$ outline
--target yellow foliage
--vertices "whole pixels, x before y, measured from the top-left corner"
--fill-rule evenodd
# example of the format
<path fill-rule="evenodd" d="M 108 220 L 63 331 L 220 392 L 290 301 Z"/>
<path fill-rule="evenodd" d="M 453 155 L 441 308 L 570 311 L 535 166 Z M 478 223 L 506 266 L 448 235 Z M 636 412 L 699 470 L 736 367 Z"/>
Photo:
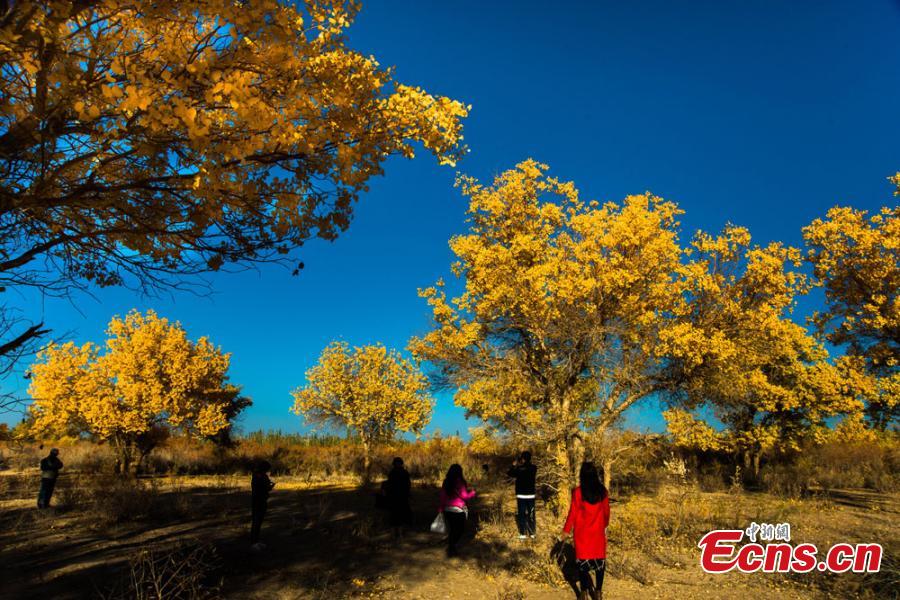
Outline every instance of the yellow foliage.
<path fill-rule="evenodd" d="M 560 456 L 576 460 L 578 432 L 585 426 L 609 426 L 632 404 L 661 388 L 665 376 L 660 358 L 676 350 L 664 341 L 695 333 L 684 318 L 682 249 L 677 241 L 677 206 L 649 193 L 626 197 L 621 204 L 582 201 L 574 184 L 547 175 L 548 167 L 530 159 L 497 176 L 491 185 L 484 185 L 470 177 L 460 176 L 456 184 L 469 201 L 469 232 L 449 240 L 457 261 L 451 266 L 455 276 L 465 279 L 465 292 L 448 300 L 442 282 L 420 291 L 432 309 L 435 327 L 423 336 L 412 340 L 409 346 L 418 359 L 434 362 L 457 388 L 456 403 L 481 418 L 508 429 L 563 446 Z M 694 349 L 695 343 L 679 346 L 683 353 Z"/>
<path fill-rule="evenodd" d="M 294 400 L 292 411 L 315 423 L 329 423 L 349 428 L 359 435 L 366 449 L 367 461 L 373 444 L 392 439 L 397 431 L 420 433 L 430 420 L 433 404 L 428 394 L 429 384 L 426 378 L 411 362 L 380 344 L 353 348 L 342 342 L 334 342 L 325 348 L 316 364 L 306 372 L 307 385 L 292 392 Z"/>
<path fill-rule="evenodd" d="M 194 272 L 199 268 L 218 269 L 225 262 L 274 256 L 315 235 L 331 239 L 349 225 L 353 202 L 391 154 L 411 155 L 418 144 L 451 165 L 464 154 L 461 123 L 470 108 L 458 102 L 394 80 L 392 70 L 347 46 L 347 30 L 361 7 L 355 0 L 308 0 L 298 3 L 281 0 L 163 0 L 141 3 L 119 0 L 85 2 L 9 2 L 0 30 L 0 159 L 10 162 L 2 186 L 17 220 L 10 231 L 23 234 L 7 255 L 27 262 L 44 253 L 63 255 L 70 275 L 108 284 L 119 282 L 121 271 L 104 259 L 131 265 Z"/>
<path fill-rule="evenodd" d="M 846 417 L 839 422 L 829 437 L 833 440 L 840 442 L 871 442 L 877 440 L 877 433 L 867 426 L 863 413 L 855 413 Z"/>
<path fill-rule="evenodd" d="M 548 167 L 529 159 L 496 177 L 490 186 L 461 175 L 457 183 L 469 201 L 469 232 L 451 239 L 454 275 L 465 280 L 465 292 L 449 300 L 442 281 L 420 292 L 432 309 L 434 328 L 409 344 L 416 358 L 432 362 L 458 390 L 454 400 L 469 412 L 509 430 L 560 444 L 560 462 L 572 464 L 585 429 L 604 429 L 615 423 L 630 406 L 653 394 L 674 394 L 688 398 L 691 405 L 709 401 L 729 413 L 734 442 L 765 446 L 789 428 L 803 429 L 827 416 L 856 408 L 859 403 L 843 394 L 841 373 L 827 363 L 826 351 L 789 318 L 797 296 L 809 290 L 807 278 L 795 270 L 803 259 L 799 250 L 776 243 L 755 247 L 746 228 L 729 225 L 717 236 L 699 232 L 687 247 L 678 242 L 678 206 L 648 193 L 629 196 L 619 203 L 584 202 L 573 184 L 547 175 Z M 721 443 L 692 425 L 692 430 L 708 444 Z"/>
<path fill-rule="evenodd" d="M 676 409 L 669 409 L 663 413 L 667 425 L 667 429 L 675 444 L 683 447 L 702 451 L 711 450 L 721 450 L 727 447 L 723 436 L 703 421 L 697 419 L 687 411 Z"/>
<path fill-rule="evenodd" d="M 149 310 L 145 316 L 133 310 L 124 319 L 116 317 L 110 321 L 107 331 L 109 337 L 103 350 L 90 342 L 80 346 L 73 343 L 51 344 L 39 354 L 38 360 L 31 368 L 31 383 L 28 390 L 33 402 L 30 408 L 33 432 L 40 435 L 59 435 L 85 433 L 113 443 L 125 453 L 155 428 L 166 427 L 210 437 L 228 427 L 238 389 L 226 382 L 230 355 L 223 352 L 204 337 L 192 342 L 179 323 L 172 323 Z"/>
<path fill-rule="evenodd" d="M 848 359 L 854 361 L 858 396 L 867 402 L 867 413 L 872 424 L 882 430 L 900 417 L 900 337 L 900 246 L 900 207 L 884 208 L 870 217 L 866 211 L 843 207 L 834 207 L 828 211 L 825 219 L 817 219 L 804 229 L 804 237 L 809 247 L 808 259 L 813 265 L 815 275 L 825 289 L 827 309 L 814 315 L 813 320 L 826 340 L 833 344 L 846 347 Z M 863 374 L 875 378 L 867 382 Z"/>
<path fill-rule="evenodd" d="M 494 431 L 484 426 L 469 429 L 470 438 L 467 445 L 469 452 L 476 454 L 487 455 L 495 455 L 499 454 L 502 448 L 501 440 L 499 440 Z"/>

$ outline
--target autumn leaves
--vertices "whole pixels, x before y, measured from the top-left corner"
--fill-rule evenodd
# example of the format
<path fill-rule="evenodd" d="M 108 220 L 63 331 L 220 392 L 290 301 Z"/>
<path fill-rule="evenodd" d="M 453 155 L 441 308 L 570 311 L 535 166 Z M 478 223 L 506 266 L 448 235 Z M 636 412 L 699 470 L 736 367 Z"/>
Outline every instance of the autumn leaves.
<path fill-rule="evenodd" d="M 445 165 L 463 156 L 462 125 L 468 106 L 399 81 L 374 58 L 349 48 L 344 34 L 360 7 L 354 2 L 238 2 L 228 0 L 140 3 L 113 1 L 11 3 L 0 27 L 0 144 L 0 284 L 70 289 L 86 284 L 162 287 L 196 281 L 196 275 L 235 263 L 288 260 L 288 253 L 312 237 L 332 239 L 349 226 L 355 201 L 391 155 L 413 156 L 415 146 L 424 147 Z M 49 275 L 33 267 L 42 262 L 53 263 Z"/>
<path fill-rule="evenodd" d="M 367 471 L 376 443 L 392 440 L 397 432 L 420 433 L 430 420 L 433 404 L 429 394 L 429 382 L 414 363 L 404 358 L 396 351 L 387 349 L 379 344 L 353 348 L 342 342 L 334 342 L 324 350 L 317 364 L 307 370 L 307 386 L 293 390 L 294 404 L 291 411 L 306 418 L 308 422 L 345 428 L 358 435 L 363 445 L 365 465 Z"/>
<path fill-rule="evenodd" d="M 746 229 L 734 226 L 682 240 L 678 205 L 645 193 L 607 204 L 582 200 L 574 183 L 554 178 L 546 165 L 527 159 L 486 184 L 462 175 L 457 184 L 469 201 L 469 230 L 450 240 L 456 260 L 450 268 L 465 290 L 449 299 L 441 283 L 420 292 L 433 311 L 433 328 L 409 344 L 414 361 L 379 346 L 330 345 L 294 396 L 294 410 L 316 421 L 338 421 L 372 443 L 401 431 L 420 431 L 430 416 L 429 385 L 419 367 L 456 391 L 456 402 L 491 425 L 558 446 L 562 471 L 570 473 L 586 436 L 601 434 L 637 403 L 652 397 L 668 399 L 671 432 L 693 444 L 718 444 L 757 455 L 780 444 L 798 445 L 834 416 L 862 431 L 881 430 L 898 419 L 900 306 L 897 298 L 898 208 L 873 215 L 839 207 L 805 229 L 806 251 L 775 243 L 757 247 Z M 302 8 L 276 0 L 132 3 L 110 1 L 11 3 L 0 32 L 0 167 L 0 288 L 33 287 L 59 294 L 88 285 L 168 286 L 235 263 L 290 259 L 291 252 L 312 237 L 333 239 L 349 226 L 355 202 L 390 155 L 410 156 L 423 147 L 442 164 L 453 165 L 465 154 L 461 125 L 470 107 L 395 79 L 393 71 L 348 46 L 345 33 L 360 7 L 354 2 L 306 2 Z M 154 351 L 50 346 L 34 369 L 35 423 L 49 431 L 84 431 L 134 447 L 139 434 L 163 422 L 204 435 L 227 426 L 237 393 L 226 382 L 227 356 L 202 341 L 189 342 L 179 327 L 151 315 L 128 315 L 110 339 L 147 339 Z M 791 316 L 794 305 L 816 284 L 825 289 L 827 305 L 809 327 Z M 26 327 L 0 355 L 0 371 L 43 329 Z M 722 414 L 726 432 L 716 432 L 692 414 L 702 406 Z M 151 358 L 180 365 L 178 373 L 140 363 Z M 16 324 L 2 304 L 0 322 Z"/>
<path fill-rule="evenodd" d="M 897 261 L 898 210 L 886 209 L 867 223 L 857 211 L 836 209 L 804 231 L 812 247 L 805 257 L 815 266 L 815 281 L 802 272 L 804 253 L 779 243 L 756 246 L 745 228 L 730 226 L 716 236 L 699 231 L 687 245 L 680 242 L 677 205 L 651 195 L 629 196 L 621 204 L 584 202 L 573 184 L 548 176 L 548 167 L 530 159 L 496 177 L 490 186 L 464 176 L 457 183 L 469 200 L 469 232 L 452 238 L 453 272 L 465 285 L 463 294 L 448 300 L 442 284 L 419 291 L 433 309 L 434 329 L 411 342 L 410 350 L 456 389 L 455 402 L 496 427 L 557 448 L 562 477 L 572 477 L 587 437 L 601 435 L 639 401 L 652 397 L 667 400 L 673 407 L 665 415 L 677 441 L 700 449 L 729 449 L 745 455 L 756 466 L 761 453 L 777 447 L 795 447 L 825 430 L 828 418 L 842 416 L 854 424 L 865 412 L 876 429 L 897 418 L 898 347 L 896 333 L 900 268 Z M 830 302 L 828 313 L 815 317 L 821 328 L 818 339 L 790 317 L 798 300 L 817 283 L 825 286 Z M 702 406 L 714 410 L 726 426 L 720 433 L 689 412 Z M 849 342 L 848 356 L 835 363 L 825 349 L 824 340 Z"/>
<path fill-rule="evenodd" d="M 160 438 L 173 431 L 188 435 L 214 436 L 227 429 L 238 412 L 251 403 L 240 395 L 240 388 L 228 382 L 229 355 L 213 345 L 206 337 L 192 342 L 178 322 L 173 323 L 151 311 L 144 315 L 134 311 L 123 318 L 112 318 L 107 331 L 109 337 L 103 349 L 90 342 L 79 346 L 72 342 L 48 345 L 38 356 L 38 361 L 31 367 L 29 393 L 32 399 L 28 428 L 35 436 L 57 438 L 87 434 L 96 440 L 110 443 L 117 450 L 120 469 L 126 473 L 149 453 Z"/>

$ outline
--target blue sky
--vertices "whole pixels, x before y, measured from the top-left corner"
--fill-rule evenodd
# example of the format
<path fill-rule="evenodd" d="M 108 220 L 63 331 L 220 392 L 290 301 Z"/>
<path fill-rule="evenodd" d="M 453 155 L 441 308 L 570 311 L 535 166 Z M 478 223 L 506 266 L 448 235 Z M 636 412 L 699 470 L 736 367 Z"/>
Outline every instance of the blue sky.
<path fill-rule="evenodd" d="M 800 228 L 838 202 L 870 210 L 894 202 L 886 177 L 900 169 L 900 3 L 883 0 L 860 2 L 670 2 L 666 1 L 598 2 L 428 2 L 369 0 L 350 32 L 352 46 L 396 68 L 397 79 L 473 105 L 464 136 L 472 152 L 457 168 L 485 180 L 529 156 L 549 164 L 555 176 L 576 181 L 584 197 L 607 201 L 648 190 L 680 204 L 685 238 L 699 228 L 715 231 L 728 221 L 749 227 L 756 241 L 800 244 Z M 279 267 L 213 277 L 214 296 L 206 299 L 185 294 L 149 300 L 122 289 L 97 290 L 69 301 L 22 297 L 28 316 L 42 318 L 66 339 L 101 341 L 108 318 L 133 308 L 151 308 L 183 323 L 194 338 L 205 334 L 232 354 L 232 377 L 255 401 L 243 419 L 242 429 L 302 430 L 301 421 L 289 412 L 289 391 L 304 382 L 304 373 L 329 341 L 341 338 L 355 345 L 380 341 L 398 348 L 428 327 L 428 310 L 415 291 L 449 274 L 448 237 L 464 231 L 464 201 L 452 186 L 455 172 L 422 153 L 414 162 L 393 158 L 359 203 L 350 230 L 335 242 L 312 241 L 298 256 L 307 266 L 298 278 Z M 471 426 L 448 397 L 440 397 L 432 425 L 449 434 Z M 629 414 L 632 427 L 660 429 L 659 409 L 651 403 Z M 6 388 L 25 389 L 20 379 L 3 381 Z M 813 298 L 802 309 L 814 309 Z"/>

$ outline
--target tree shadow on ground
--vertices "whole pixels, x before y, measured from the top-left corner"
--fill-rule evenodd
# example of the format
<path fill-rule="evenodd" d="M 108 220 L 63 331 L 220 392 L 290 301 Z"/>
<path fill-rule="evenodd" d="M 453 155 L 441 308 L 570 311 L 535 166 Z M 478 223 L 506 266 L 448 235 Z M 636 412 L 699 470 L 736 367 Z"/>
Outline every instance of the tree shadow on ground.
<path fill-rule="evenodd" d="M 61 599 L 90 597 L 116 586 L 128 573 L 128 560 L 141 550 L 175 547 L 186 542 L 214 546 L 220 567 L 215 575 L 221 582 L 224 596 L 234 598 L 261 596 L 279 590 L 301 596 L 339 597 L 349 594 L 357 584 L 390 578 L 410 584 L 434 578 L 434 566 L 445 562 L 445 540 L 427 530 L 437 510 L 437 487 L 413 488 L 413 524 L 398 541 L 384 524 L 385 514 L 375 508 L 373 488 L 324 487 L 305 489 L 278 489 L 272 493 L 262 534 L 265 550 L 254 552 L 249 543 L 250 494 L 248 489 L 200 487 L 159 492 L 160 499 L 177 500 L 182 510 L 135 522 L 96 527 L 101 516 L 80 510 L 40 512 L 25 506 L 4 512 L 0 518 L 0 580 L 4 581 L 4 598 L 51 597 Z M 467 564 L 484 571 L 507 569 L 535 556 L 529 549 L 478 536 L 481 512 L 476 502 L 461 548 L 462 557 L 449 564 Z"/>

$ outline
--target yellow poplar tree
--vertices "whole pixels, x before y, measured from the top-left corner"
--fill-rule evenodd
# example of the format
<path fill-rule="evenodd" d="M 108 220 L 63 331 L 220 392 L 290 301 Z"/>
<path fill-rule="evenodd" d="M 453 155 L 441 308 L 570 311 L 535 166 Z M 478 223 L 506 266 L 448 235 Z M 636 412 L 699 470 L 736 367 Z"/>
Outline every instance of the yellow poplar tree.
<path fill-rule="evenodd" d="M 351 348 L 344 342 L 334 342 L 324 349 L 317 363 L 306 372 L 307 383 L 305 387 L 295 389 L 292 393 L 294 400 L 292 411 L 312 423 L 345 427 L 359 436 L 364 448 L 365 471 L 369 470 L 372 453 L 376 444 L 393 439 L 398 431 L 420 433 L 430 420 L 433 404 L 428 394 L 429 382 L 413 363 L 403 358 L 397 351 L 389 350 L 380 344 Z"/>
<path fill-rule="evenodd" d="M 790 319 L 798 298 L 810 289 L 808 278 L 795 270 L 802 264 L 800 251 L 775 242 L 764 247 L 752 246 L 748 230 L 730 225 L 722 235 L 714 238 L 701 233 L 694 238 L 690 288 L 691 322 L 717 341 L 717 353 L 708 354 L 677 393 L 690 409 L 706 404 L 726 427 L 722 434 L 712 435 L 712 430 L 680 409 L 666 412 L 669 429 L 675 440 L 698 449 L 731 449 L 744 461 L 746 472 L 758 477 L 761 456 L 770 451 L 796 450 L 822 426 L 826 418 L 859 410 L 862 404 L 848 391 L 850 383 L 838 368 L 829 362 L 827 352 L 804 328 Z"/>
<path fill-rule="evenodd" d="M 93 438 L 111 443 L 118 452 L 120 472 L 128 473 L 133 465 L 137 467 L 159 438 L 160 430 L 178 430 L 188 434 L 214 436 L 228 429 L 231 421 L 250 401 L 239 396 L 240 389 L 226 382 L 230 355 L 223 352 L 204 337 L 192 342 L 179 323 L 172 323 L 149 310 L 145 316 L 133 310 L 124 318 L 113 317 L 107 331 L 109 337 L 103 350 L 90 342 L 80 346 L 73 343 L 51 344 L 39 354 L 38 361 L 30 367 L 31 433 L 44 436 L 89 434 Z"/>
<path fill-rule="evenodd" d="M 354 0 L 160 0 L 148 3 L 117 0 L 3 2 L 0 28 L 0 288 L 30 285 L 61 292 L 84 283 L 153 286 L 184 282 L 184 276 L 236 262 L 285 259 L 289 251 L 314 236 L 331 239 L 349 226 L 354 202 L 391 154 L 411 157 L 419 146 L 449 165 L 463 154 L 461 122 L 469 109 L 461 103 L 395 80 L 393 70 L 348 47 L 346 33 L 361 6 Z M 6 357 L 42 331 L 39 324 L 9 333 L 17 348 L 0 347 Z"/>
<path fill-rule="evenodd" d="M 813 315 L 813 320 L 823 338 L 832 344 L 845 348 L 846 353 L 839 365 L 858 384 L 858 396 L 866 401 L 866 414 L 871 425 L 882 430 L 900 420 L 900 206 L 884 209 L 870 217 L 866 211 L 845 207 L 835 207 L 829 210 L 825 219 L 816 219 L 802 231 L 809 250 L 807 257 L 825 291 L 826 309 Z"/>
<path fill-rule="evenodd" d="M 558 476 L 565 482 L 572 481 L 584 451 L 584 429 L 602 430 L 616 423 L 627 409 L 643 399 L 670 389 L 678 380 L 665 361 L 665 356 L 694 354 L 704 335 L 686 320 L 684 253 L 677 240 L 677 205 L 649 194 L 630 196 L 621 204 L 582 201 L 574 185 L 546 175 L 547 166 L 528 159 L 497 177 L 491 186 L 460 176 L 458 185 L 469 199 L 469 232 L 452 238 L 449 246 L 458 259 L 452 266 L 453 273 L 464 280 L 465 290 L 456 298 L 448 299 L 442 283 L 419 291 L 433 309 L 434 329 L 409 343 L 414 356 L 436 367 L 436 382 L 456 390 L 455 401 L 468 412 L 516 434 L 557 449 Z"/>
<path fill-rule="evenodd" d="M 581 201 L 574 185 L 546 175 L 547 166 L 529 160 L 502 174 L 488 187 L 466 176 L 457 182 L 469 200 L 469 233 L 451 238 L 450 246 L 457 258 L 452 271 L 466 287 L 460 296 L 448 300 L 442 284 L 419 291 L 432 307 L 435 328 L 409 344 L 416 358 L 433 363 L 438 383 L 456 390 L 456 402 L 468 412 L 518 434 L 557 446 L 561 478 L 571 481 L 582 455 L 585 431 L 600 437 L 631 407 L 647 397 L 666 397 L 697 403 L 715 394 L 717 405 L 739 407 L 763 398 L 779 410 L 797 408 L 782 401 L 802 402 L 821 412 L 823 402 L 839 401 L 808 389 L 822 372 L 835 376 L 822 361 L 823 356 L 787 317 L 796 294 L 805 289 L 805 279 L 784 267 L 799 260 L 799 251 L 779 245 L 751 246 L 747 230 L 729 225 L 718 237 L 699 232 L 686 248 L 678 242 L 678 206 L 650 194 L 628 196 L 622 204 Z M 781 373 L 776 354 L 795 361 Z"/>

